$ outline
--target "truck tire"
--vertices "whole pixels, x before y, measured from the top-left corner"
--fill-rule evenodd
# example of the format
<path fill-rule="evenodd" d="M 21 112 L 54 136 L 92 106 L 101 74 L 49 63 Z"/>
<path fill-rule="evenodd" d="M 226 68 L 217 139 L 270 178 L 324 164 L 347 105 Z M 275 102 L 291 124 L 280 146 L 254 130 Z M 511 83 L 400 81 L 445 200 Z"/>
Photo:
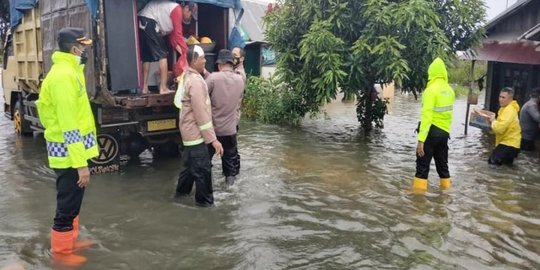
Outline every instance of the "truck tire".
<path fill-rule="evenodd" d="M 20 100 L 15 103 L 13 114 L 13 119 L 15 131 L 18 135 L 27 136 L 33 135 L 32 134 L 32 130 L 30 127 L 30 123 L 28 120 L 24 119 L 24 114 L 25 110 L 24 110 L 22 102 Z"/>

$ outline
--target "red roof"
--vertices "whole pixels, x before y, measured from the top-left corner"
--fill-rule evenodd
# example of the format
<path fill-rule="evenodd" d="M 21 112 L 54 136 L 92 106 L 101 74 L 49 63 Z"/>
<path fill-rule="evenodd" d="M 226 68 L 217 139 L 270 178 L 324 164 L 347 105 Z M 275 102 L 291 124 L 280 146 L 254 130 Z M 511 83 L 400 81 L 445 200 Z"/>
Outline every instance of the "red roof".
<path fill-rule="evenodd" d="M 531 42 L 517 41 L 513 42 L 502 42 L 492 41 L 486 42 L 471 55 L 468 54 L 466 58 L 470 58 L 478 60 L 482 60 L 499 62 L 523 64 L 540 65 L 540 45 L 536 42 Z"/>

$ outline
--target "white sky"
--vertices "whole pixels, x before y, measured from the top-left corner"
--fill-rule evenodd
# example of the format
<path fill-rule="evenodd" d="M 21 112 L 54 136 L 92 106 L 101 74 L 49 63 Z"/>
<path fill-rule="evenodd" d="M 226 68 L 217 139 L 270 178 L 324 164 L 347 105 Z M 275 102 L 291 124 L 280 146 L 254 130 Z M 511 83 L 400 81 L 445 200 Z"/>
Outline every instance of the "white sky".
<path fill-rule="evenodd" d="M 487 19 L 488 21 L 493 18 L 506 9 L 507 2 L 508 2 L 508 6 L 510 6 L 516 2 L 518 0 L 484 0 L 486 4 L 487 8 Z M 273 0 L 250 0 L 252 1 L 256 1 L 268 3 L 272 2 L 276 2 Z"/>
<path fill-rule="evenodd" d="M 516 0 L 484 0 L 486 4 L 487 8 L 487 19 L 488 21 L 496 16 L 506 9 L 507 2 L 508 2 L 508 6 L 510 6 L 516 2 Z"/>

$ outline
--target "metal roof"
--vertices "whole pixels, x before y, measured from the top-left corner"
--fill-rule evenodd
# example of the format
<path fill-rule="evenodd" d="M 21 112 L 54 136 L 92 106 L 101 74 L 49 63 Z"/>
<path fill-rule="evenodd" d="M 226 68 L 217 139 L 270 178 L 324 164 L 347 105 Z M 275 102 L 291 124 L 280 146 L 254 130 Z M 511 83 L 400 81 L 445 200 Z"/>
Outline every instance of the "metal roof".
<path fill-rule="evenodd" d="M 242 3 L 244 9 L 244 13 L 243 17 L 241 21 L 241 25 L 243 29 L 247 33 L 250 38 L 250 41 L 265 41 L 263 17 L 265 16 L 266 11 L 267 3 L 259 1 L 253 0 L 243 0 Z"/>
<path fill-rule="evenodd" d="M 517 2 L 501 13 L 487 23 L 485 27 L 486 31 L 488 31 L 498 23 L 502 20 L 503 20 L 510 16 L 520 9 L 522 7 L 535 0 L 518 0 Z"/>

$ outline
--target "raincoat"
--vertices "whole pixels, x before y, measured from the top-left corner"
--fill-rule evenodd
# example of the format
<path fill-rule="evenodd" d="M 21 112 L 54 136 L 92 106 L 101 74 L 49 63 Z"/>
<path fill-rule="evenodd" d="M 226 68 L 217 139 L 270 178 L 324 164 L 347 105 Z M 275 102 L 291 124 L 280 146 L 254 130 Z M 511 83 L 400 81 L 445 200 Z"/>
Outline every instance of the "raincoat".
<path fill-rule="evenodd" d="M 429 67 L 428 72 L 428 82 L 427 87 L 422 95 L 422 101 L 421 122 L 418 137 L 418 141 L 425 142 L 429 132 L 431 125 L 433 125 L 449 133 L 453 115 L 453 106 L 455 97 L 455 93 L 448 83 L 448 77 L 445 65 L 442 59 L 436 58 Z"/>
<path fill-rule="evenodd" d="M 520 126 L 518 113 L 520 108 L 519 104 L 514 100 L 508 105 L 499 109 L 497 119 L 491 123 L 492 130 L 496 136 L 496 146 L 500 144 L 510 146 L 516 148 L 520 148 L 521 140 L 521 130 Z"/>
<path fill-rule="evenodd" d="M 36 102 L 40 120 L 45 129 L 44 136 L 46 140 L 49 164 L 51 168 L 79 168 L 88 166 L 87 160 L 98 155 L 98 147 L 96 139 L 96 131 L 94 119 L 85 86 L 85 80 L 83 70 L 84 66 L 80 65 L 75 55 L 57 51 L 52 56 L 53 64 L 42 85 L 38 101 Z"/>

